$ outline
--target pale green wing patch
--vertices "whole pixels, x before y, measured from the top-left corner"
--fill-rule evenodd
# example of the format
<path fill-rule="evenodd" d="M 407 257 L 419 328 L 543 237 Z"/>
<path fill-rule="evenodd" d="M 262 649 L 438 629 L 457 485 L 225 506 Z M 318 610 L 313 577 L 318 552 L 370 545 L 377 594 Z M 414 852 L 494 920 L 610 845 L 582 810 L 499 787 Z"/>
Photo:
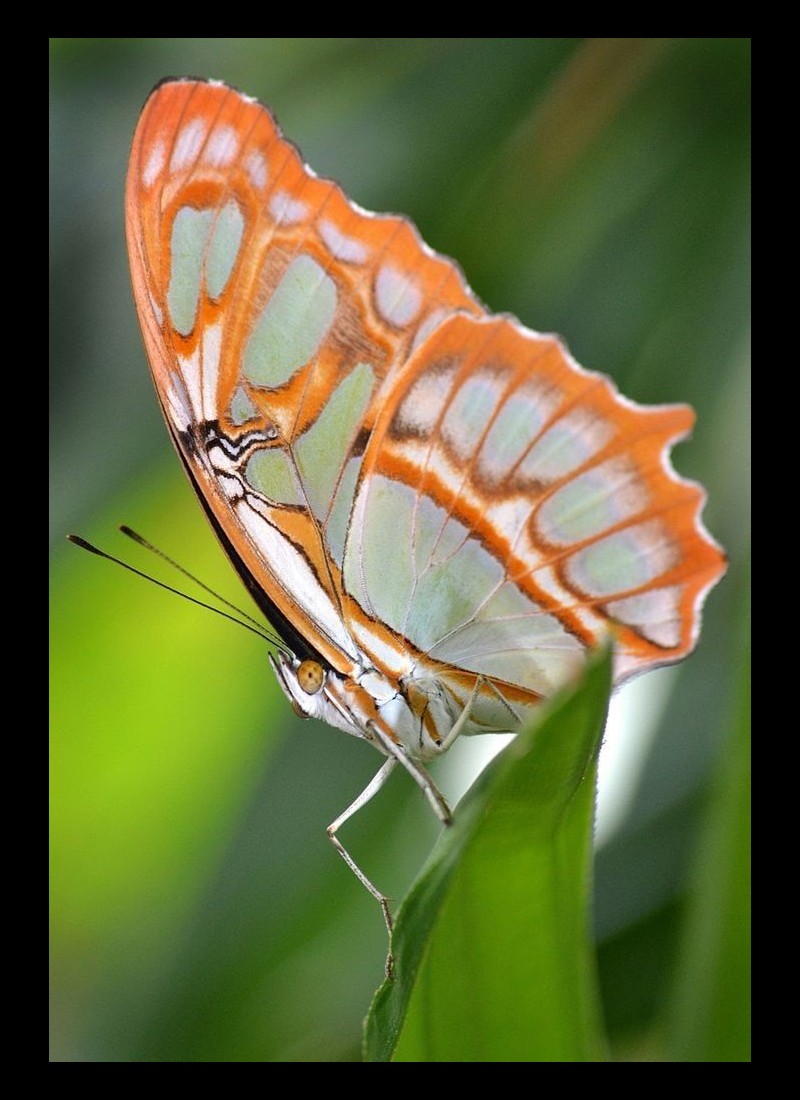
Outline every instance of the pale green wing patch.
<path fill-rule="evenodd" d="M 368 364 L 359 363 L 332 393 L 326 405 L 312 427 L 302 435 L 293 448 L 298 470 L 311 511 L 320 522 L 326 521 L 332 506 L 334 493 L 353 439 L 368 407 L 374 383 L 374 373 Z M 345 506 L 343 499 L 339 505 L 342 510 Z"/>
<path fill-rule="evenodd" d="M 292 260 L 263 310 L 248 340 L 243 361 L 243 374 L 253 385 L 268 388 L 276 388 L 285 385 L 297 370 L 312 360 L 329 330 L 336 312 L 337 295 L 335 283 L 311 256 L 300 254 Z"/>
<path fill-rule="evenodd" d="M 189 335 L 193 330 L 200 300 L 204 255 L 214 218 L 214 210 L 197 210 L 190 207 L 183 207 L 176 213 L 172 229 L 170 278 L 167 297 L 167 305 L 171 321 L 177 332 L 184 336 Z"/>

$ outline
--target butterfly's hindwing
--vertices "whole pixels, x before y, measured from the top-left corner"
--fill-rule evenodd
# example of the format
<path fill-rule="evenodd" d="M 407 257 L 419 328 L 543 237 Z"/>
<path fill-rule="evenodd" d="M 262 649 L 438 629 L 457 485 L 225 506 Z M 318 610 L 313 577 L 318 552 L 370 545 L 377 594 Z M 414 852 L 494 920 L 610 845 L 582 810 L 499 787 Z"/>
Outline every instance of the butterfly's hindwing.
<path fill-rule="evenodd" d="M 684 656 L 693 645 L 697 606 L 720 566 L 717 548 L 700 538 L 699 513 L 705 497 L 700 487 L 677 477 L 666 459 L 670 445 L 689 431 L 694 416 L 686 406 L 641 407 L 620 398 L 608 380 L 576 366 L 556 339 L 529 332 L 510 319 L 457 316 L 444 323 L 411 358 L 383 408 L 364 461 L 345 559 L 345 582 L 367 613 L 393 627 L 431 659 L 549 695 L 581 664 L 583 651 L 612 629 L 618 640 L 617 676 Z"/>

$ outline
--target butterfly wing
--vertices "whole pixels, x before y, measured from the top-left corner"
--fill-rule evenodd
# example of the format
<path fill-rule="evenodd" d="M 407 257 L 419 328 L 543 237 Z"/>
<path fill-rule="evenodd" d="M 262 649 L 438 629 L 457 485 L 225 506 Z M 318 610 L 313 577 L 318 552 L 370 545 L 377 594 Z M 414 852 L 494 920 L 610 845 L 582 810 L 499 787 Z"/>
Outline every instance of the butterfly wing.
<path fill-rule="evenodd" d="M 696 641 L 703 596 L 724 571 L 724 556 L 703 527 L 699 516 L 705 499 L 701 486 L 676 476 L 668 458 L 671 445 L 689 432 L 695 417 L 688 406 L 641 407 L 621 397 L 607 378 L 579 368 L 556 338 L 530 332 L 509 317 L 451 317 L 415 352 L 389 389 L 363 461 L 344 561 L 345 586 L 359 608 L 406 639 L 423 664 L 439 665 L 438 676 L 463 681 L 460 669 L 530 692 L 532 698 L 551 695 L 580 665 L 586 648 L 611 631 L 616 639 L 616 679 L 686 656 Z M 350 627 L 359 636 L 359 614 Z"/>
<path fill-rule="evenodd" d="M 428 250 L 409 221 L 399 217 L 370 215 L 353 205 L 335 183 L 315 177 L 281 133 L 266 107 L 223 84 L 184 80 L 160 84 L 146 103 L 134 137 L 126 189 L 126 226 L 136 304 L 156 387 L 169 429 L 199 495 L 235 564 L 272 620 L 344 672 L 357 653 L 341 616 L 341 572 L 345 534 L 360 466 L 379 410 L 376 396 L 382 384 L 453 310 L 483 313 L 455 264 Z"/>

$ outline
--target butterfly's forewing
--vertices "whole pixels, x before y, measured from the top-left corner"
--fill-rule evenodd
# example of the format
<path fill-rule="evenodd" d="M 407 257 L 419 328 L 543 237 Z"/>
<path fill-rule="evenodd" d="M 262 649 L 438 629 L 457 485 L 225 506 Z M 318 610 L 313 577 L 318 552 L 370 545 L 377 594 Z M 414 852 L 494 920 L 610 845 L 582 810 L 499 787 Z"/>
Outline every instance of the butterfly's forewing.
<path fill-rule="evenodd" d="M 611 630 L 617 639 L 616 678 L 682 657 L 694 646 L 703 596 L 724 569 L 724 557 L 699 520 L 705 494 L 699 485 L 677 477 L 668 460 L 669 447 L 691 429 L 694 413 L 686 406 L 641 407 L 620 397 L 608 379 L 578 367 L 557 339 L 527 331 L 511 318 L 460 316 L 448 319 L 408 361 L 383 407 L 364 458 L 345 555 L 344 582 L 360 607 L 401 634 L 431 662 L 442 662 L 437 674 L 447 681 L 449 668 L 470 671 L 547 697 L 580 665 L 585 649 Z M 358 615 L 352 629 L 359 636 Z"/>
<path fill-rule="evenodd" d="M 454 264 L 431 252 L 405 218 L 369 215 L 352 205 L 338 186 L 311 174 L 263 106 L 224 85 L 187 80 L 164 82 L 148 99 L 134 137 L 126 190 L 126 225 L 136 304 L 161 404 L 173 437 L 202 500 L 244 575 L 274 610 L 335 667 L 343 671 L 356 652 L 341 615 L 341 570 L 348 519 L 361 463 L 379 408 L 375 396 L 387 376 L 401 369 L 411 352 L 454 310 L 483 313 Z"/>

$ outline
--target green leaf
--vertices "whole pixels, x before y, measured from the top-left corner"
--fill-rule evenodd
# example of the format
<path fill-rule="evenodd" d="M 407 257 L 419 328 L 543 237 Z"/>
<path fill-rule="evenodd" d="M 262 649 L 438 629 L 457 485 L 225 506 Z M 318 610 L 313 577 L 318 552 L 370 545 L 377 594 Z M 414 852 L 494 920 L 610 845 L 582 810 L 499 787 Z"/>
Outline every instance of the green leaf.
<path fill-rule="evenodd" d="M 750 1062 L 750 703 L 749 642 L 742 646 L 739 707 L 717 772 L 707 822 L 696 861 L 692 901 L 686 924 L 670 1019 L 669 1050 L 673 1061 L 692 1062 Z"/>
<path fill-rule="evenodd" d="M 580 686 L 544 710 L 540 721 L 521 733 L 485 770 L 456 809 L 453 825 L 444 834 L 400 909 L 393 937 L 395 976 L 378 990 L 365 1026 L 365 1061 L 591 1061 L 604 1059 L 593 956 L 589 940 L 591 838 L 596 766 L 610 687 L 610 657 L 607 652 L 593 659 Z"/>

